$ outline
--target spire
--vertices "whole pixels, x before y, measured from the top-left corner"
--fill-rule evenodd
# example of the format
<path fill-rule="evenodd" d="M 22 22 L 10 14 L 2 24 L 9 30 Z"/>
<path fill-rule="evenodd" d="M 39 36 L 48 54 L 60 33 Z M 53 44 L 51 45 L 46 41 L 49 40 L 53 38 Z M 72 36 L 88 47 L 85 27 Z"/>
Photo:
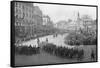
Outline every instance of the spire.
<path fill-rule="evenodd" d="M 80 19 L 80 15 L 78 11 L 77 17 L 78 21 Z"/>

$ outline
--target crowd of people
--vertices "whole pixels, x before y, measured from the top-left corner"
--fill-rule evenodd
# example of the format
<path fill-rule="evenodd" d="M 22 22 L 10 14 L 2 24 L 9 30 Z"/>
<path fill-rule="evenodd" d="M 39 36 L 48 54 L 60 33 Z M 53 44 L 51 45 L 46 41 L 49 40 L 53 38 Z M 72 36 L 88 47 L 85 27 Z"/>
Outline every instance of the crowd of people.
<path fill-rule="evenodd" d="M 59 47 L 53 44 L 48 44 L 44 46 L 43 45 L 43 49 L 44 51 L 53 55 L 55 55 L 59 57 L 67 58 L 72 59 L 72 58 L 74 59 L 77 58 L 75 59 L 80 59 L 84 58 L 84 50 L 81 50 L 72 48 L 68 48 L 59 46 Z"/>
<path fill-rule="evenodd" d="M 63 58 L 69 59 L 73 59 L 82 60 L 84 57 L 85 51 L 82 49 L 74 48 L 70 48 L 59 46 L 56 45 L 51 43 L 46 43 L 48 44 L 41 46 L 43 47 L 35 46 L 30 46 L 32 45 L 28 46 L 22 46 L 24 45 L 19 46 L 15 46 L 15 54 L 18 55 L 28 55 L 26 56 L 30 55 L 34 55 L 42 53 L 41 52 L 41 50 L 52 55 Z M 93 60 L 97 57 L 95 57 L 95 53 L 94 50 L 91 50 L 91 52 L 90 56 L 91 60 Z M 48 42 L 48 39 L 45 40 Z"/>
<path fill-rule="evenodd" d="M 40 51 L 39 47 L 34 47 L 36 46 L 32 47 L 31 45 L 29 46 L 15 46 L 15 54 L 18 55 L 16 54 L 23 55 L 28 55 L 39 54 L 40 52 Z"/>
<path fill-rule="evenodd" d="M 70 32 L 68 36 L 65 37 L 65 43 L 69 45 L 97 45 L 97 39 L 96 30 L 93 30 L 89 28 L 85 29 L 87 28 L 80 28 L 79 30 Z"/>

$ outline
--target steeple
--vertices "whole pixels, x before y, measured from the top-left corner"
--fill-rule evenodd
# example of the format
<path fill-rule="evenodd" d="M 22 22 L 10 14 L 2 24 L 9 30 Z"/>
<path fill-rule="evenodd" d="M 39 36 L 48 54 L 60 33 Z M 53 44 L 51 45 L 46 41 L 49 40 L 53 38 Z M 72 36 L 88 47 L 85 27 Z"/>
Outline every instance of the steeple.
<path fill-rule="evenodd" d="M 80 15 L 78 11 L 77 16 L 77 20 L 80 20 Z"/>

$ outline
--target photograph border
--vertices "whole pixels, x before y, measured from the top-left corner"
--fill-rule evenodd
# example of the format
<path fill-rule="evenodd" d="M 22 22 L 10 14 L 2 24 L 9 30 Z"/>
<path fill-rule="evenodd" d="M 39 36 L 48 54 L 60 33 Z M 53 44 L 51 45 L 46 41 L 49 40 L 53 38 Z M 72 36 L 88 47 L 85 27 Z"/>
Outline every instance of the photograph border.
<path fill-rule="evenodd" d="M 10 9 L 11 19 L 10 17 L 11 20 L 10 27 L 11 25 L 10 30 L 11 30 L 10 33 L 10 47 L 11 45 L 10 50 L 10 54 L 11 52 L 10 57 L 10 66 L 13 67 L 23 67 L 36 66 L 40 66 L 53 65 L 67 64 L 75 64 L 79 63 L 77 64 L 83 63 L 87 63 L 98 62 L 98 6 L 96 5 L 87 5 L 79 4 L 75 4 L 61 3 L 57 3 L 47 2 L 43 2 L 29 1 L 11 1 L 10 3 L 10 7 L 11 11 Z M 15 66 L 15 48 L 14 44 L 15 40 L 15 32 L 14 21 L 15 23 L 14 15 L 14 11 L 15 7 L 14 4 L 15 2 L 19 2 L 28 3 L 35 3 L 48 4 L 53 4 L 57 5 L 55 4 L 60 5 L 66 5 L 75 6 L 79 6 L 92 7 L 96 7 L 96 15 L 97 23 L 96 24 L 97 32 L 96 36 L 97 34 L 97 39 L 96 52 L 96 61 L 89 61 L 81 62 L 77 62 L 63 63 L 57 63 L 49 64 L 45 64 L 31 65 L 25 65 L 19 66 Z"/>

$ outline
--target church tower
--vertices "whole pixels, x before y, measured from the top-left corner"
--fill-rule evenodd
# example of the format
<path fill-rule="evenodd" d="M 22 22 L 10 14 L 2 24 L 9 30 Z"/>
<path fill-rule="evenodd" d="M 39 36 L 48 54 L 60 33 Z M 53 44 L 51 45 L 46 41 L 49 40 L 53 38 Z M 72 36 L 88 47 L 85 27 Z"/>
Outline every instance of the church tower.
<path fill-rule="evenodd" d="M 78 11 L 77 16 L 77 21 L 81 20 L 80 19 L 80 15 Z"/>

